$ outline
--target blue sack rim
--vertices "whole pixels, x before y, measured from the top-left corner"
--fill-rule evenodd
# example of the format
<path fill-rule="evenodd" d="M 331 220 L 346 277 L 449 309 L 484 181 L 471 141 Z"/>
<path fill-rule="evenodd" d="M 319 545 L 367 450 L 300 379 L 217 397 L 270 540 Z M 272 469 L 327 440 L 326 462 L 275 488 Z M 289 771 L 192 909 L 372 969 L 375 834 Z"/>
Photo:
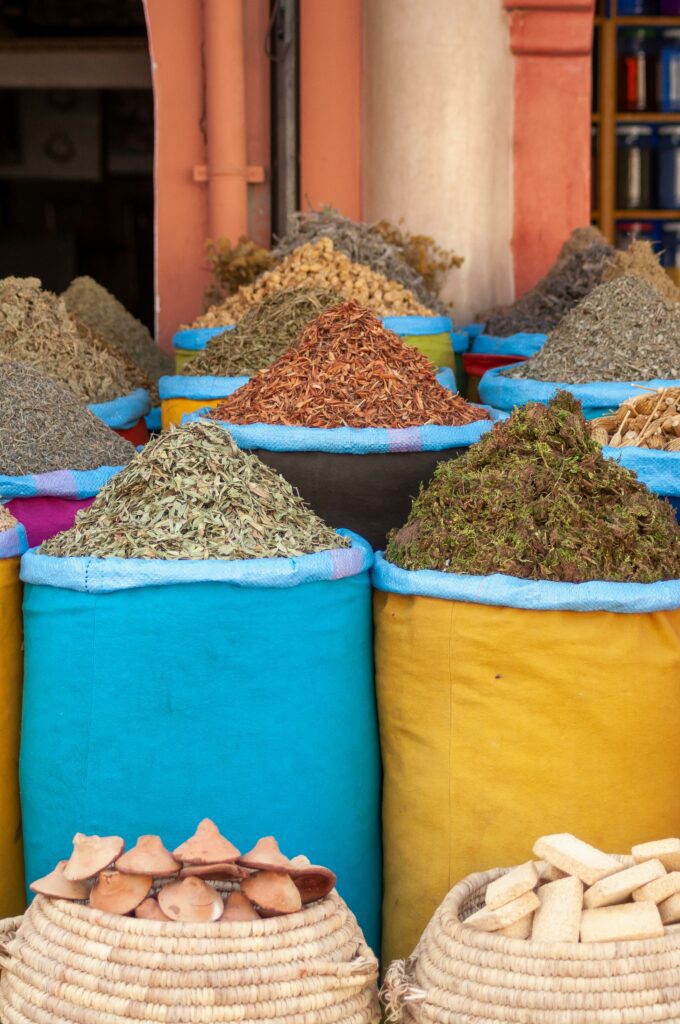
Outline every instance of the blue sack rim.
<path fill-rule="evenodd" d="M 177 399 L 208 400 L 227 397 L 250 380 L 248 376 L 231 377 L 183 375 L 165 375 L 159 379 L 158 387 L 161 400 Z"/>
<path fill-rule="evenodd" d="M 118 430 L 131 428 L 150 411 L 151 404 L 148 392 L 140 387 L 129 394 L 104 403 L 87 404 L 90 411 L 112 429 Z"/>
<path fill-rule="evenodd" d="M 402 337 L 407 336 L 425 336 L 451 332 L 453 328 L 451 319 L 442 315 L 424 316 L 394 316 L 382 318 L 383 326 Z"/>
<path fill-rule="evenodd" d="M 211 338 L 228 330 L 232 330 L 235 324 L 225 326 L 209 328 L 190 329 L 182 330 L 175 333 L 172 340 L 172 345 L 175 350 L 194 351 L 203 351 Z"/>
<path fill-rule="evenodd" d="M 28 540 L 25 528 L 20 522 L 15 526 L 0 532 L 0 559 L 5 559 L 22 555 L 28 550 Z"/>
<path fill-rule="evenodd" d="M 580 401 L 584 409 L 617 407 L 626 399 L 640 395 L 640 387 L 650 389 L 680 386 L 680 380 L 656 379 L 646 381 L 616 382 L 601 382 L 595 381 L 584 384 L 571 384 L 541 381 L 530 378 L 512 378 L 503 373 L 508 367 L 489 369 L 483 376 L 479 384 L 479 395 L 483 402 L 494 407 L 506 410 L 532 402 L 547 404 L 559 390 L 567 391 Z"/>
<path fill-rule="evenodd" d="M 342 529 L 336 532 L 351 539 L 351 548 L 336 548 L 314 554 L 285 558 L 256 558 L 241 560 L 138 559 L 82 557 L 62 557 L 40 554 L 38 548 L 32 548 L 22 557 L 21 578 L 24 583 L 49 586 L 89 593 L 101 593 L 145 587 L 205 582 L 226 583 L 243 588 L 288 588 L 311 582 L 338 580 L 360 574 L 370 569 L 373 561 L 373 550 L 367 541 L 350 531 Z"/>
<path fill-rule="evenodd" d="M 0 475 L 0 501 L 4 503 L 16 498 L 53 497 L 78 500 L 96 496 L 103 487 L 126 466 L 103 466 L 90 470 L 72 470 L 66 469 L 40 474 L 32 474 L 17 476 Z"/>
<path fill-rule="evenodd" d="M 603 446 L 602 455 L 633 471 L 641 482 L 655 494 L 667 497 L 680 497 L 680 452 L 661 451 L 633 446 L 619 447 Z"/>
<path fill-rule="evenodd" d="M 350 454 L 354 455 L 385 454 L 400 452 L 441 451 L 456 448 L 466 448 L 475 443 L 497 423 L 508 418 L 502 411 L 482 406 L 491 418 L 456 427 L 430 426 L 399 428 L 316 428 L 275 425 L 261 423 L 245 425 L 210 419 L 206 422 L 216 423 L 229 432 L 238 446 L 244 450 L 257 449 L 272 451 L 324 452 L 331 454 Z M 200 409 L 182 416 L 182 425 L 206 419 L 210 409 Z"/>
<path fill-rule="evenodd" d="M 405 570 L 394 565 L 386 560 L 383 552 L 376 552 L 372 575 L 374 589 L 406 595 L 421 596 L 493 606 L 501 606 L 527 610 L 550 610 L 584 612 L 603 611 L 632 614 L 680 609 L 680 580 L 664 581 L 652 584 L 597 581 L 576 584 L 547 581 L 526 580 L 503 574 L 493 574 L 484 576 L 449 573 L 431 570 Z"/>
<path fill-rule="evenodd" d="M 477 354 L 504 355 L 513 355 L 531 357 L 538 353 L 547 342 L 547 334 L 520 332 L 504 338 L 482 334 L 477 335 L 471 342 L 470 351 Z"/>

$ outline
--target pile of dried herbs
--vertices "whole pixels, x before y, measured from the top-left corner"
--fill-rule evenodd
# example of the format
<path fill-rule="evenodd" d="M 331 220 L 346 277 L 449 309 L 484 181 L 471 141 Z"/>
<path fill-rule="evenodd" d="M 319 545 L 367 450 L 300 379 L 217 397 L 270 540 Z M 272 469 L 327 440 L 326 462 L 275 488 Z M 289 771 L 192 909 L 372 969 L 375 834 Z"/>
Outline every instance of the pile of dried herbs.
<path fill-rule="evenodd" d="M 69 314 L 122 353 L 154 383 L 164 374 L 172 372 L 173 359 L 158 348 L 145 325 L 133 316 L 110 292 L 91 277 L 81 276 L 73 280 L 62 296 Z"/>
<path fill-rule="evenodd" d="M 15 528 L 17 525 L 17 521 L 11 513 L 2 505 L 0 505 L 0 533 Z"/>
<path fill-rule="evenodd" d="M 590 436 L 577 400 L 562 391 L 546 406 L 532 403 L 516 409 L 513 414 L 458 459 L 440 463 L 430 484 L 422 488 L 405 526 L 389 534 L 386 557 L 399 567 L 412 570 L 427 569 L 474 575 L 501 573 L 526 579 L 579 583 L 592 580 L 647 583 L 680 578 L 680 529 L 671 504 L 650 493 L 631 472 L 606 459 Z"/>
<path fill-rule="evenodd" d="M 67 389 L 28 365 L 12 362 L 0 362 L 0 474 L 13 476 L 44 473 L 59 470 L 87 470 L 105 466 L 127 465 L 135 452 L 134 446 L 113 431 L 89 411 L 86 406 Z"/>
<path fill-rule="evenodd" d="M 505 337 L 518 332 L 547 333 L 559 323 L 567 312 L 594 289 L 601 282 L 604 267 L 614 254 L 614 249 L 596 229 L 588 227 L 575 230 L 562 248 L 556 262 L 543 279 L 511 305 L 495 308 L 479 315 L 478 320 L 485 324 L 485 333 L 494 336 Z"/>
<path fill-rule="evenodd" d="M 385 328 L 376 314 L 355 302 L 350 301 L 327 309 L 308 324 L 297 342 L 269 367 L 261 370 L 213 411 L 212 417 L 236 424 L 261 423 L 315 427 L 404 427 L 428 424 L 459 425 L 489 417 L 483 409 L 473 406 L 437 382 L 434 367 L 427 357 Z"/>
<path fill-rule="evenodd" d="M 663 301 L 655 288 L 639 277 L 627 276 L 600 285 L 567 314 L 555 330 L 551 332 L 545 345 L 538 354 L 504 372 L 508 376 L 574 384 L 601 381 L 640 381 L 656 379 L 680 379 L 680 305 Z"/>
<path fill-rule="evenodd" d="M 84 327 L 80 329 L 68 313 L 63 300 L 52 293 L 42 290 L 39 279 L 9 277 L 0 280 L 0 360 L 13 360 L 27 363 L 71 390 L 75 395 L 91 403 L 105 402 L 129 393 L 139 386 L 140 373 L 101 339 Z"/>
<path fill-rule="evenodd" d="M 241 235 L 237 244 L 233 246 L 227 237 L 206 241 L 206 257 L 213 276 L 213 281 L 206 291 L 205 298 L 207 306 L 219 303 L 232 294 L 241 286 L 250 284 L 262 273 L 272 268 L 277 262 L 276 258 L 267 250 L 259 246 L 251 240 Z"/>
<path fill-rule="evenodd" d="M 52 555 L 162 559 L 239 559 L 297 556 L 350 545 L 348 541 L 326 525 L 280 475 L 253 456 L 238 449 L 228 432 L 217 424 L 195 423 L 185 428 L 173 428 L 150 442 L 127 467 L 104 487 L 90 507 L 79 512 L 73 527 L 42 544 L 41 552 Z"/>
<path fill-rule="evenodd" d="M 634 240 L 627 249 L 616 251 L 611 260 L 606 263 L 603 273 L 602 281 L 607 282 L 623 276 L 634 276 L 641 277 L 654 287 L 665 300 L 671 302 L 680 302 L 680 291 L 662 266 L 649 241 Z"/>
<path fill-rule="evenodd" d="M 234 329 L 212 337 L 205 349 L 185 366 L 182 373 L 190 375 L 248 376 L 269 365 L 290 346 L 307 324 L 324 309 L 342 302 L 342 297 L 323 289 L 310 288 L 279 291 L 250 309 L 239 321 Z"/>
<path fill-rule="evenodd" d="M 415 315 L 431 315 L 431 311 L 419 303 L 412 292 L 396 281 L 390 280 L 365 265 L 353 262 L 349 257 L 335 249 L 332 241 L 325 237 L 314 243 L 308 243 L 297 248 L 276 267 L 260 276 L 253 284 L 242 287 L 232 296 L 219 305 L 213 307 L 193 322 L 192 328 L 227 326 L 234 323 L 255 305 L 275 293 L 285 289 L 318 288 L 334 292 L 346 299 L 354 299 L 369 307 L 382 316 Z"/>
<path fill-rule="evenodd" d="M 430 309 L 448 315 L 449 309 L 437 296 L 444 275 L 451 269 L 461 265 L 462 259 L 436 245 L 433 239 L 423 236 L 415 236 L 384 221 L 374 225 L 354 221 L 342 215 L 331 206 L 323 206 L 318 210 L 300 211 L 289 215 L 286 232 L 273 249 L 273 256 L 280 258 L 287 256 L 302 245 L 315 242 L 324 237 L 330 238 L 336 250 L 344 253 L 354 262 L 368 266 L 390 280 L 398 282 L 414 294 L 418 300 Z"/>

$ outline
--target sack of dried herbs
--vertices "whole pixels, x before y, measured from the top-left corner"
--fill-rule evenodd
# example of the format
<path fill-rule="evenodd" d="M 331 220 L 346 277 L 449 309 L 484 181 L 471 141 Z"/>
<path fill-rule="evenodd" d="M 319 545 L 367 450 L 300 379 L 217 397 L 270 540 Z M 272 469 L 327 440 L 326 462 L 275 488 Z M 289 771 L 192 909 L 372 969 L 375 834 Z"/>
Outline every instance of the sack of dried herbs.
<path fill-rule="evenodd" d="M 291 850 L 307 849 L 318 864 L 332 859 L 346 897 L 371 943 L 377 943 L 380 914 L 380 763 L 373 683 L 370 547 L 358 537 L 328 528 L 275 472 L 234 446 L 219 424 L 194 424 L 152 440 L 69 531 L 47 543 L 24 562 L 26 673 L 22 744 L 23 823 L 28 877 L 44 874 L 76 827 L 134 837 L 158 827 L 174 846 L 192 832 L 203 807 L 233 828 L 236 835 L 253 837 L 271 828 Z M 94 808 L 98 820 L 81 816 L 85 806 Z M 44 780 L 58 779 L 56 790 Z"/>
<path fill-rule="evenodd" d="M 430 476 L 438 459 L 455 457 L 492 426 L 489 412 L 464 400 L 441 384 L 428 358 L 387 329 L 371 311 L 352 301 L 327 309 L 307 325 L 294 345 L 268 367 L 256 374 L 213 411 L 210 416 L 225 423 L 240 446 L 252 450 L 281 473 L 332 525 L 347 525 L 377 547 L 383 545 L 386 533 L 407 511 L 411 494 Z"/>
<path fill-rule="evenodd" d="M 512 864 L 526 859 L 528 835 L 572 829 L 604 844 L 605 834 L 618 835 L 617 848 L 627 848 L 639 834 L 677 834 L 675 737 L 680 729 L 680 704 L 673 698 L 680 674 L 680 530 L 670 507 L 637 483 L 631 473 L 602 458 L 573 399 L 562 394 L 549 406 L 523 406 L 458 460 L 441 465 L 415 502 L 407 524 L 391 536 L 385 556 L 377 553 L 373 571 L 376 686 L 382 742 L 385 878 L 382 957 L 409 955 L 423 925 L 445 895 L 450 871 L 463 878 L 484 863 Z M 631 769 L 631 750 L 645 771 Z M 418 866 L 428 863 L 426 880 Z"/>
<path fill-rule="evenodd" d="M 134 447 L 108 427 L 69 391 L 32 367 L 21 363 L 0 362 L 0 499 L 24 526 L 31 546 L 72 525 L 76 512 L 89 504 L 99 490 L 135 453 Z"/>

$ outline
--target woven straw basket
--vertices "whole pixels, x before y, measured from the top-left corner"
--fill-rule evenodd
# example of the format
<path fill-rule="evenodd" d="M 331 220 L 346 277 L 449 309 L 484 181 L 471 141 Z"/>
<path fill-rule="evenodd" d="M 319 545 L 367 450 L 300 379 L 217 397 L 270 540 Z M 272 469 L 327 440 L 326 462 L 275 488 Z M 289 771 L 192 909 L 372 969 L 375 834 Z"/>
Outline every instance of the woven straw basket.
<path fill-rule="evenodd" d="M 680 1021 L 680 933 L 656 939 L 611 943 L 538 943 L 486 933 L 461 925 L 461 921 L 483 905 L 487 885 L 506 871 L 495 870 L 471 875 L 454 887 L 434 914 L 410 959 L 392 962 L 387 972 L 382 992 L 388 1020 L 405 1024 L 474 1024 L 645 1024 Z"/>
<path fill-rule="evenodd" d="M 347 905 L 334 893 L 294 914 L 251 922 L 200 924 L 180 924 L 117 916 L 80 904 L 38 896 L 22 918 L 0 923 L 0 1021 L 4 1024 L 125 1024 L 131 1021 L 209 1024 L 229 1022 L 268 1024 L 376 1024 L 379 1017 L 376 982 L 378 965 Z"/>

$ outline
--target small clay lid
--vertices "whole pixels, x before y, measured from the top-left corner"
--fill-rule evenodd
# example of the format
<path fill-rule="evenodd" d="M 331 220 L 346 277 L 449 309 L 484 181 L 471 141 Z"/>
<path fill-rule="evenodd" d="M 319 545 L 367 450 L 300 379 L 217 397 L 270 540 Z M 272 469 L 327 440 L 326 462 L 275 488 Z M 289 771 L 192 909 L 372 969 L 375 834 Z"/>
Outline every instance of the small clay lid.
<path fill-rule="evenodd" d="M 179 846 L 173 851 L 174 857 L 180 860 L 185 864 L 207 865 L 228 862 L 234 862 L 240 857 L 240 852 L 229 840 L 222 836 L 214 822 L 207 818 L 201 821 L 194 835 Z"/>
<path fill-rule="evenodd" d="M 254 870 L 269 871 L 284 873 L 289 873 L 294 864 L 281 851 L 277 841 L 272 835 L 259 839 L 255 846 L 247 853 L 239 857 L 239 864 Z"/>
<path fill-rule="evenodd" d="M 146 897 L 134 911 L 134 916 L 139 919 L 163 921 L 167 922 L 171 920 L 162 911 L 157 901 L 154 897 Z"/>
<path fill-rule="evenodd" d="M 77 832 L 73 839 L 73 851 L 64 869 L 64 878 L 73 881 L 83 880 L 94 876 L 114 862 L 120 855 L 124 848 L 124 840 L 118 836 L 101 837 L 97 835 L 88 836 Z"/>
<path fill-rule="evenodd" d="M 243 881 L 240 886 L 243 892 L 259 909 L 262 916 L 267 917 L 296 912 L 302 908 L 302 901 L 301 896 L 295 884 L 289 875 L 273 871 L 259 871 Z"/>
<path fill-rule="evenodd" d="M 64 868 L 68 862 L 62 859 L 49 874 L 31 883 L 30 888 L 32 892 L 53 898 L 59 898 L 69 900 L 88 900 L 90 887 L 86 881 L 72 881 L 64 878 Z"/>
<path fill-rule="evenodd" d="M 259 920 L 260 916 L 251 902 L 245 894 L 239 891 L 235 891 L 230 893 L 225 903 L 223 912 L 220 918 L 220 921 L 244 922 L 249 921 Z"/>
<path fill-rule="evenodd" d="M 158 835 L 143 835 L 138 838 L 136 845 L 119 857 L 115 864 L 117 870 L 125 874 L 143 874 L 158 878 L 168 877 L 177 874 L 181 865 L 165 847 Z"/>
<path fill-rule="evenodd" d="M 242 867 L 235 863 L 229 862 L 225 862 L 216 864 L 202 865 L 194 864 L 183 867 L 180 872 L 180 878 L 190 877 L 194 876 L 209 880 L 223 881 L 228 880 L 240 880 L 248 876 L 251 873 L 247 869 Z"/>
<path fill-rule="evenodd" d="M 148 895 L 151 889 L 153 880 L 151 876 L 133 875 L 123 874 L 115 870 L 107 870 L 101 872 L 90 893 L 90 905 L 98 909 L 121 915 L 125 915 L 136 909 Z"/>
<path fill-rule="evenodd" d="M 219 893 L 198 877 L 189 877 L 179 881 L 170 883 L 162 888 L 157 896 L 161 910 L 173 921 L 193 922 L 204 922 L 217 921 L 223 912 L 223 902 Z"/>
<path fill-rule="evenodd" d="M 317 865 L 310 864 L 303 867 L 298 867 L 291 870 L 291 876 L 301 896 L 303 904 L 311 903 L 324 898 L 331 892 L 337 881 L 336 875 L 330 869 Z"/>

